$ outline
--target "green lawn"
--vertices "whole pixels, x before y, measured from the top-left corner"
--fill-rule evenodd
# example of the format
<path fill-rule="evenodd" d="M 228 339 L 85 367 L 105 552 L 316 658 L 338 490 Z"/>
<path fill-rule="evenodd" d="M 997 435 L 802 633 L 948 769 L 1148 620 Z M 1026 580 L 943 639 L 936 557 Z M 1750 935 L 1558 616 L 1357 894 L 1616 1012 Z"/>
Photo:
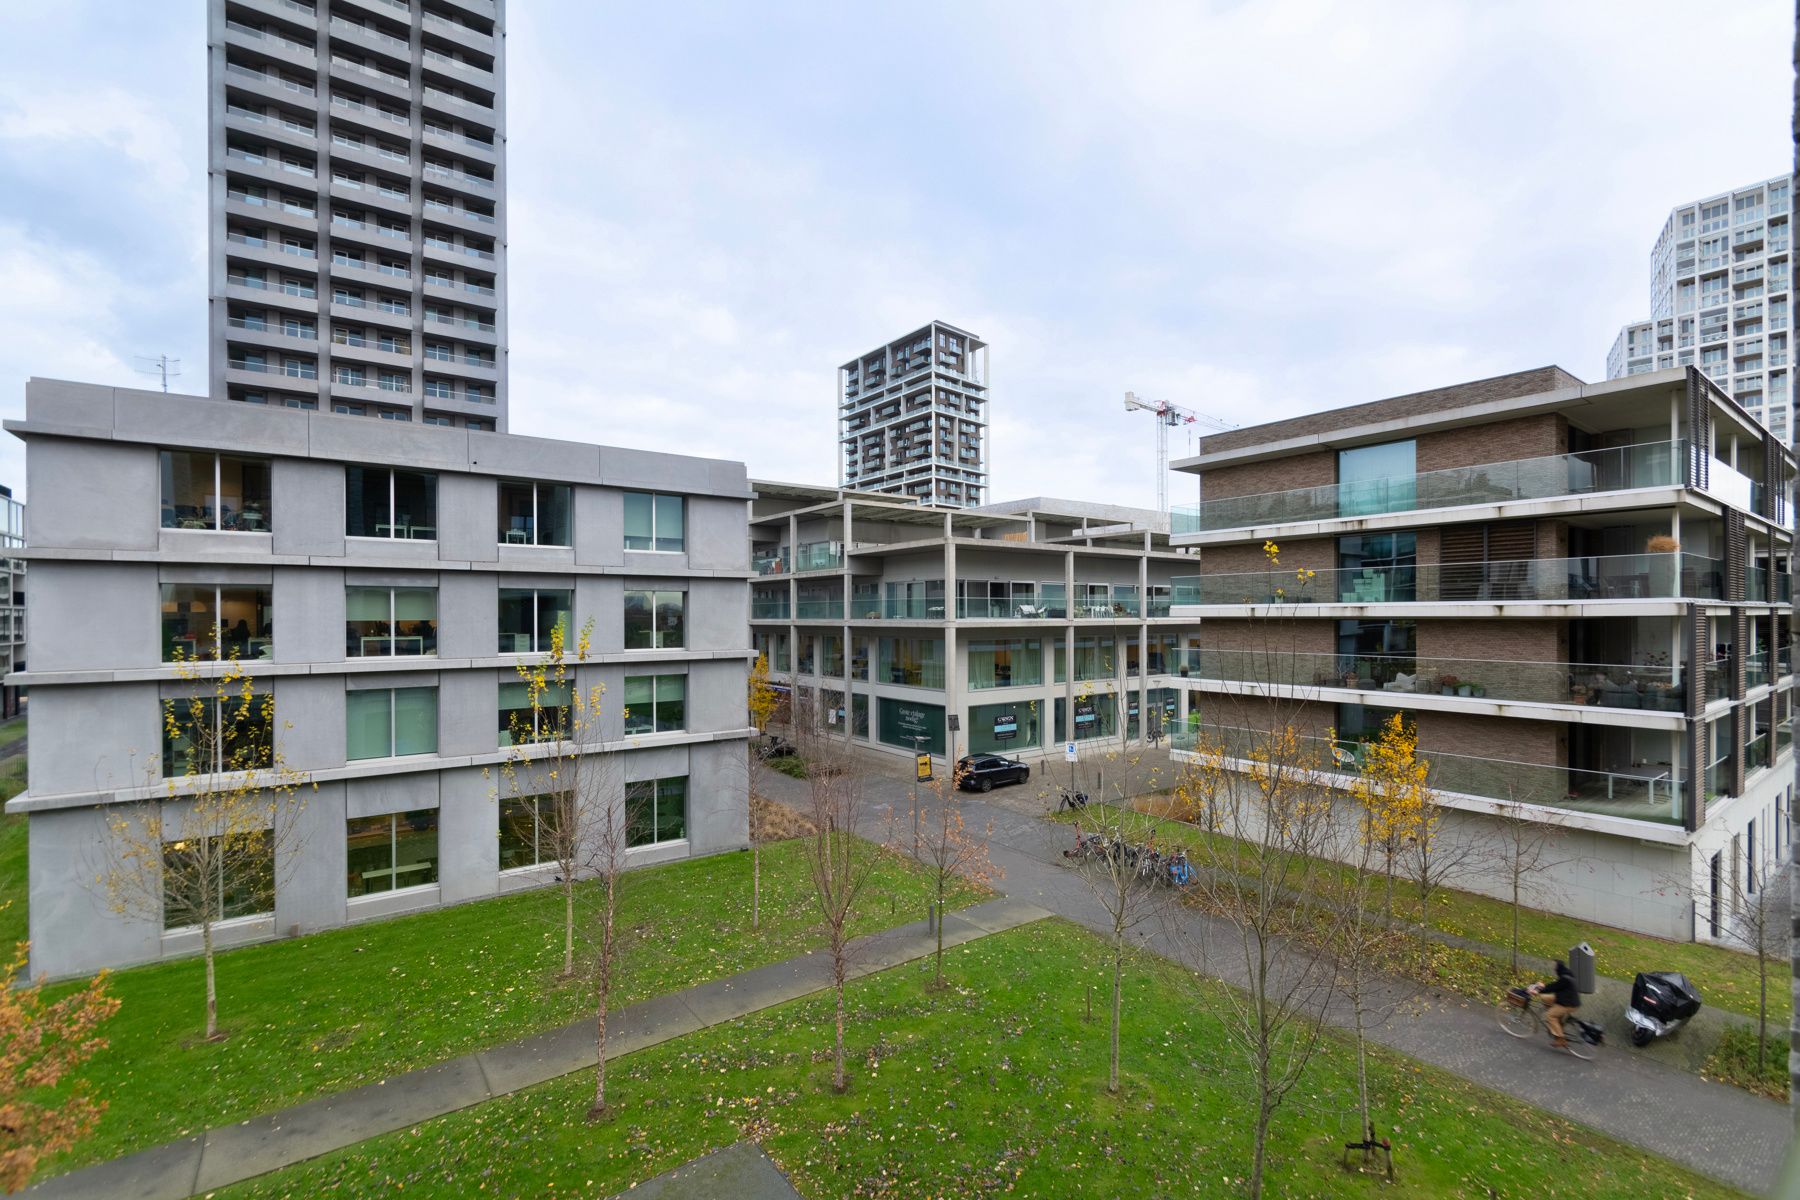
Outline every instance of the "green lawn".
<path fill-rule="evenodd" d="M 27 731 L 27 716 L 22 715 L 0 723 L 0 754 L 6 753 L 10 748 L 12 744 L 25 736 Z"/>
<path fill-rule="evenodd" d="M 6 815 L 0 812 L 0 949 L 9 954 L 16 944 L 28 936 L 27 909 L 27 819 L 22 815 Z M 25 790 L 26 762 L 23 757 L 0 766 L 0 803 Z"/>
<path fill-rule="evenodd" d="M 1755 1017 L 1757 1010 L 1757 965 L 1755 957 L 1719 945 L 1669 941 L 1527 908 L 1521 914 L 1520 952 L 1551 959 L 1566 957 L 1568 948 L 1585 940 L 1594 948 L 1600 973 L 1629 981 L 1638 971 L 1669 970 L 1684 972 L 1699 985 L 1707 1003 L 1721 1009 Z M 1511 908 L 1507 903 L 1466 892 L 1443 890 L 1431 902 L 1433 928 L 1506 950 L 1511 944 Z M 1445 965 L 1438 982 L 1485 997 L 1506 976 L 1509 956 L 1496 967 L 1476 962 L 1477 954 L 1445 952 L 1439 956 Z M 1143 830 L 1154 831 L 1158 840 L 1195 847 L 1212 835 L 1192 825 L 1140 816 Z M 1785 1027 L 1792 1006 L 1781 961 L 1771 963 L 1770 1024 Z M 1397 895 L 1396 917 L 1416 921 L 1417 906 L 1403 895 Z M 1059 818 L 1072 823 L 1077 818 L 1065 813 Z"/>
<path fill-rule="evenodd" d="M 1215 992 L 1160 960 L 1137 959 L 1129 972 L 1124 1036 L 1125 1088 L 1117 1099 L 1104 1093 L 1107 1023 L 1082 1015 L 1087 986 L 1104 987 L 1103 943 L 1069 924 L 1051 920 L 967 944 L 951 954 L 954 989 L 933 993 L 923 964 L 899 968 L 851 984 L 853 1083 L 843 1097 L 829 1090 L 831 997 L 827 992 L 616 1061 L 608 1085 L 617 1110 L 606 1123 L 584 1121 L 593 1081 L 585 1071 L 215 1193 L 217 1200 L 336 1197 L 607 1196 L 709 1150 L 746 1138 L 758 1139 L 806 1197 L 1215 1196 L 1238 1194 L 1248 1164 L 1250 1104 L 1242 1067 L 1224 1047 Z M 1527 1197 L 1553 1192 L 1595 1200 L 1736 1196 L 1663 1161 L 1409 1061 L 1380 1055 L 1371 1072 L 1379 1129 L 1394 1140 L 1399 1182 L 1391 1186 L 1340 1168 L 1340 1145 L 1353 1131 L 1351 1056 L 1334 1041 L 1274 1126 L 1268 1195 L 1284 1197 Z M 1544 1049 L 1546 1070 L 1568 1067 Z"/>
<path fill-rule="evenodd" d="M 220 1023 L 231 1035 L 221 1043 L 202 1044 L 202 964 L 189 959 L 118 972 L 112 979 L 121 1010 L 103 1029 L 111 1044 L 83 1072 L 110 1106 L 94 1137 L 51 1166 L 63 1170 L 387 1076 L 578 1019 L 592 1009 L 585 981 L 561 982 L 561 893 L 547 889 L 227 952 L 219 957 Z M 619 924 L 623 938 L 614 1002 L 622 1005 L 805 952 L 824 943 L 805 867 L 804 841 L 769 845 L 763 852 L 762 930 L 749 932 L 750 854 L 731 854 L 651 868 L 623 875 Z M 909 861 L 885 853 L 854 922 L 859 933 L 923 918 L 929 890 L 926 878 Z M 955 895 L 958 906 L 979 898 L 966 887 Z"/>

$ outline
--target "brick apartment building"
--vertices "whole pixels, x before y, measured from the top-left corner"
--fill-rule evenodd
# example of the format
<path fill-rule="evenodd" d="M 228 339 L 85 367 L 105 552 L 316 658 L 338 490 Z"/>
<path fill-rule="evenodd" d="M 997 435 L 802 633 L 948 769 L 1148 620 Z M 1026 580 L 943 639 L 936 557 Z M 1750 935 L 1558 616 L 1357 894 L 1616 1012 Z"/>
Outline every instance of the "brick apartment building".
<path fill-rule="evenodd" d="M 1731 898 L 1782 852 L 1792 787 L 1789 616 L 1794 454 L 1697 370 L 1666 370 L 1590 386 L 1554 366 L 1209 436 L 1177 469 L 1200 475 L 1201 502 L 1175 512 L 1171 543 L 1200 548 L 1200 575 L 1177 580 L 1172 614 L 1204 619 L 1201 649 L 1185 650 L 1184 740 L 1199 730 L 1241 746 L 1273 696 L 1331 760 L 1351 769 L 1365 740 L 1395 711 L 1415 724 L 1438 791 L 1455 814 L 1444 836 L 1470 840 L 1490 834 L 1496 810 L 1532 813 L 1568 829 L 1548 906 L 1597 921 L 1672 937 L 1716 938 L 1730 926 Z M 1477 873 L 1468 886 L 1499 891 L 1498 875 Z M 1270 567 L 1264 543 L 1279 545 L 1279 567 Z"/>

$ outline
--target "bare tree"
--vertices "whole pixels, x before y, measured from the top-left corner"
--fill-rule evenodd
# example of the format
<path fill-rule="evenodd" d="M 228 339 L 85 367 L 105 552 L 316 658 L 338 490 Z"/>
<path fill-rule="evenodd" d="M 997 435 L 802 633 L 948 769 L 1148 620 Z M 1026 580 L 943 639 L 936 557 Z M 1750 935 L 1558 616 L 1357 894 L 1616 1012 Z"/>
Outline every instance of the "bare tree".
<path fill-rule="evenodd" d="M 747 835 L 752 853 L 752 930 L 760 928 L 760 852 L 764 830 L 756 807 L 769 769 L 765 755 L 768 748 L 753 742 L 746 747 L 746 801 Z M 769 683 L 769 662 L 766 654 L 759 654 L 747 678 L 747 707 L 750 721 L 756 729 L 759 740 L 765 736 L 768 724 L 781 704 L 780 693 Z"/>
<path fill-rule="evenodd" d="M 1529 816 L 1511 805 L 1498 808 L 1492 815 L 1493 828 L 1489 841 L 1506 884 L 1510 911 L 1510 968 L 1515 977 L 1519 972 L 1521 914 L 1526 902 L 1544 896 L 1549 890 L 1552 873 L 1575 859 L 1565 848 L 1565 827 L 1560 813 L 1546 809 Z"/>
<path fill-rule="evenodd" d="M 1182 785 L 1190 803 L 1212 809 L 1219 835 L 1197 842 L 1195 886 L 1204 909 L 1222 920 L 1230 943 L 1216 972 L 1244 989 L 1222 988 L 1225 1027 L 1232 1045 L 1247 1065 L 1256 1093 L 1250 1196 L 1262 1196 L 1270 1124 L 1276 1112 L 1301 1081 L 1322 1041 L 1327 1007 L 1339 981 L 1334 960 L 1315 947 L 1336 942 L 1337 909 L 1311 898 L 1327 893 L 1334 868 L 1327 864 L 1335 819 L 1318 744 L 1287 724 L 1276 729 L 1239 731 L 1235 746 L 1202 739 Z M 1202 941 L 1202 955 L 1213 954 L 1210 944 Z"/>
<path fill-rule="evenodd" d="M 865 816 L 860 775 L 853 770 L 839 741 L 819 731 L 802 704 L 796 704 L 793 722 L 797 742 L 808 765 L 806 815 L 813 828 L 808 845 L 809 882 L 826 929 L 836 1010 L 832 1087 L 841 1094 L 849 1087 L 845 1056 L 846 1008 L 845 988 L 850 965 L 850 925 L 859 899 L 880 860 L 881 848 L 857 835 L 858 824 Z"/>
<path fill-rule="evenodd" d="M 1781 858 L 1773 852 L 1770 838 L 1758 839 L 1753 850 L 1736 837 L 1721 853 L 1730 861 L 1721 863 L 1715 892 L 1709 869 L 1706 881 L 1684 878 L 1668 880 L 1670 889 L 1685 893 L 1707 913 L 1706 923 L 1715 941 L 1755 957 L 1758 976 L 1757 1074 L 1760 1079 L 1767 1065 L 1768 995 L 1772 965 L 1788 970 L 1788 911 L 1793 875 L 1784 872 Z M 1788 888 L 1784 889 L 1782 879 L 1786 873 Z"/>
<path fill-rule="evenodd" d="M 941 986 L 943 982 L 943 915 L 947 889 L 952 881 L 960 878 L 979 885 L 986 885 L 1003 876 L 1004 872 L 992 861 L 989 852 L 993 830 L 991 820 L 982 830 L 970 832 L 964 819 L 961 796 L 961 775 L 953 769 L 953 778 L 931 785 L 936 802 L 926 825 L 920 850 L 922 863 L 930 873 L 935 897 L 937 917 L 935 922 L 936 940 L 933 986 Z"/>
<path fill-rule="evenodd" d="M 617 755 L 603 746 L 608 737 L 603 684 L 583 684 L 576 667 L 588 658 L 592 627 L 591 621 L 579 633 L 572 654 L 563 623 L 552 630 L 550 650 L 541 658 L 517 666 L 529 703 L 509 717 L 511 747 L 501 769 L 502 841 L 528 862 L 553 863 L 563 902 L 563 979 L 576 976 L 576 930 L 581 920 L 593 921 L 592 960 L 597 1061 L 594 1098 L 587 1116 L 595 1120 L 607 1112 L 606 1079 L 609 1006 L 619 951 L 617 931 L 620 874 L 624 869 L 628 844 L 649 839 L 657 822 L 655 783 L 648 798 L 622 787 Z M 628 730 L 634 714 L 627 707 L 620 712 Z"/>
<path fill-rule="evenodd" d="M 274 738 L 276 716 L 273 694 L 257 692 L 254 678 L 232 660 L 210 675 L 191 662 L 180 667 L 190 695 L 164 701 L 164 751 L 151 775 L 159 778 L 164 798 L 119 806 L 108 816 L 98 882 L 110 910 L 170 927 L 197 927 L 204 961 L 204 1037 L 210 1041 L 219 1037 L 215 929 L 225 919 L 272 911 L 277 879 L 297 857 L 305 831 L 300 819 L 305 804 L 300 794 L 309 777 L 286 767 Z"/>

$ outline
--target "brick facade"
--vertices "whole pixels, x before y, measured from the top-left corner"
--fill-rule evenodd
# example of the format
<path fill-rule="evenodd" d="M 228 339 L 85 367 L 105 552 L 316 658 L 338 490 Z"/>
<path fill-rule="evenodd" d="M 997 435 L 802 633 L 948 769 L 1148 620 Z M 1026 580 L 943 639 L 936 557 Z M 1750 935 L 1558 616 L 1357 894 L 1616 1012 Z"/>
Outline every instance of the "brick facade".
<path fill-rule="evenodd" d="M 1336 541 L 1330 538 L 1279 541 L 1280 567 L 1271 567 L 1260 541 L 1205 548 L 1200 557 L 1202 575 L 1206 575 L 1269 571 L 1291 572 L 1303 568 L 1322 571 L 1336 567 Z"/>
<path fill-rule="evenodd" d="M 1567 764 L 1566 727 L 1557 723 L 1434 711 L 1421 711 L 1416 714 L 1421 754 L 1435 751 L 1483 759 L 1562 766 Z"/>
<path fill-rule="evenodd" d="M 1417 438 L 1416 469 L 1421 472 L 1566 453 L 1568 449 L 1568 423 L 1561 414 L 1541 414 L 1425 434 Z"/>
<path fill-rule="evenodd" d="M 1201 439 L 1198 452 L 1205 454 L 1241 449 L 1290 438 L 1321 435 L 1335 431 L 1383 421 L 1436 414 L 1459 408 L 1583 386 L 1580 380 L 1558 367 L 1548 366 L 1487 379 L 1341 408 L 1273 423 L 1219 433 Z"/>
<path fill-rule="evenodd" d="M 1336 648 L 1335 622 L 1327 620 L 1278 619 L 1266 621 L 1207 620 L 1203 626 L 1201 644 L 1205 649 L 1227 651 L 1253 651 L 1277 654 L 1302 653 L 1334 653 Z"/>
<path fill-rule="evenodd" d="M 1253 495 L 1336 484 L 1337 478 L 1337 460 L 1335 451 L 1316 451 L 1259 462 L 1208 470 L 1203 474 L 1202 499 L 1207 500 Z"/>
<path fill-rule="evenodd" d="M 1559 620 L 1492 619 L 1488 620 L 1425 620 L 1419 622 L 1417 630 L 1417 651 L 1420 658 L 1461 659 L 1559 663 L 1568 661 L 1567 623 Z"/>

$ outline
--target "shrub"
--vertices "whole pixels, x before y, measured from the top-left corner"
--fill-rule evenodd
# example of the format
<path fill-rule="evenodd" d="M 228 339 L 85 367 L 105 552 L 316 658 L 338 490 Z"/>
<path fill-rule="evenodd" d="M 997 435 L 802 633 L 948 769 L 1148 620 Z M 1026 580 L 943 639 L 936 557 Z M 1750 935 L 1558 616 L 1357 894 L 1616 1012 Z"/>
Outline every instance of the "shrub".
<path fill-rule="evenodd" d="M 1757 1036 L 1754 1026 L 1734 1023 L 1727 1030 L 1705 1065 L 1704 1072 L 1707 1076 L 1784 1101 L 1788 1098 L 1788 1039 L 1783 1034 L 1773 1034 L 1766 1039 L 1763 1069 L 1759 1075 L 1757 1068 Z"/>

